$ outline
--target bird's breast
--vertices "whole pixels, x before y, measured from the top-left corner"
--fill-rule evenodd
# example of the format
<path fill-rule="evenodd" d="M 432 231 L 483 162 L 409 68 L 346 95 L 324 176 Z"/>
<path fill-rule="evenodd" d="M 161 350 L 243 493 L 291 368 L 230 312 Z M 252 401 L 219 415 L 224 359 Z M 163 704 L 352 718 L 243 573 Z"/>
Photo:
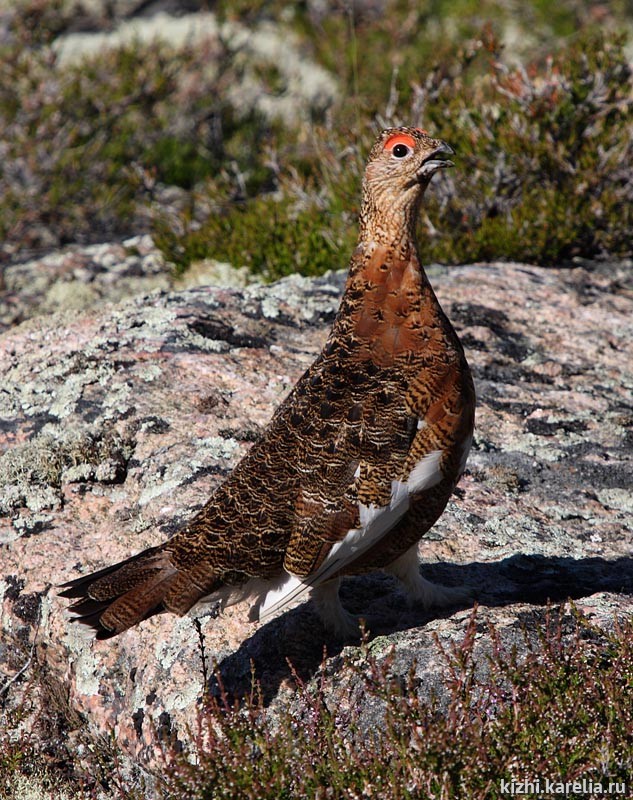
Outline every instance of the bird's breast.
<path fill-rule="evenodd" d="M 369 358 L 379 367 L 387 367 L 399 362 L 414 362 L 416 354 L 431 350 L 441 351 L 447 344 L 443 324 L 444 320 L 441 310 L 413 252 L 405 259 L 399 257 L 394 251 L 384 247 L 374 247 L 359 270 L 354 272 L 353 279 L 347 287 L 347 301 L 344 305 L 347 319 L 346 327 L 356 343 L 361 355 Z"/>

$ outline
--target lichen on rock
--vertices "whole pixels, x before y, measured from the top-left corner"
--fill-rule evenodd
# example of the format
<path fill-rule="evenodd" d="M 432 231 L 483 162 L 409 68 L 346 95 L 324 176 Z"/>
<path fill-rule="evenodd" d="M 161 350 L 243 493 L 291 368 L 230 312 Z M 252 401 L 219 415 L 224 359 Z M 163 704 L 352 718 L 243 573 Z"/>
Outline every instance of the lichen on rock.
<path fill-rule="evenodd" d="M 217 616 L 217 608 L 200 607 L 199 632 L 190 617 L 156 616 L 111 642 L 90 643 L 64 618 L 64 606 L 51 587 L 163 541 L 190 518 L 263 430 L 279 402 L 320 350 L 336 310 L 345 277 L 342 272 L 315 279 L 293 276 L 270 286 L 206 287 L 142 294 L 118 304 L 27 320 L 0 335 L 0 564 L 0 671 L 15 676 L 36 644 L 39 659 L 64 687 L 79 729 L 93 737 L 112 735 L 132 762 L 152 767 L 160 753 L 159 729 L 185 741 L 205 680 L 215 663 L 229 693 L 249 692 L 252 664 L 271 712 L 293 703 L 288 660 L 308 678 L 320 669 L 325 643 L 329 654 L 325 664 L 339 687 L 353 686 L 354 675 L 339 669 L 343 644 L 328 640 L 308 603 L 263 626 L 252 625 L 240 604 Z M 626 263 L 549 270 L 514 264 L 473 265 L 433 271 L 436 293 L 466 345 L 478 392 L 477 434 L 465 474 L 448 509 L 420 545 L 425 575 L 439 583 L 470 585 L 476 590 L 482 615 L 514 642 L 526 613 L 572 596 L 599 626 L 631 611 L 633 530 L 630 513 L 632 376 L 633 296 L 613 288 L 626 282 Z M 392 670 L 403 677 L 414 663 L 421 693 L 441 687 L 441 668 L 431 634 L 448 643 L 463 632 L 470 614 L 466 608 L 441 617 L 407 606 L 393 579 L 378 574 L 344 581 L 341 594 L 348 609 L 374 619 L 373 655 L 393 659 Z M 380 709 L 368 706 L 363 713 L 368 725 L 379 718 Z M 16 704 L 25 684 L 20 676 L 11 687 Z M 481 635 L 481 654 L 490 643 Z"/>

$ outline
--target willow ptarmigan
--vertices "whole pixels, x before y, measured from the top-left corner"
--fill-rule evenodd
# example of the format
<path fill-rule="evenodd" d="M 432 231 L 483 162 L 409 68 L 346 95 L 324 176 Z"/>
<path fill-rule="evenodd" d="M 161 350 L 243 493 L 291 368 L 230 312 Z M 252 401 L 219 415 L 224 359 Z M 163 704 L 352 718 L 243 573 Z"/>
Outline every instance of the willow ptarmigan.
<path fill-rule="evenodd" d="M 264 620 L 310 592 L 325 626 L 338 636 L 358 635 L 358 620 L 342 607 L 338 594 L 340 576 L 384 569 L 398 577 L 414 601 L 427 605 L 448 605 L 465 599 L 467 592 L 433 585 L 419 574 L 417 544 L 443 511 L 465 465 L 473 433 L 475 400 L 472 378 L 459 340 L 438 302 L 416 255 L 415 225 L 423 193 L 435 171 L 451 166 L 452 148 L 419 129 L 402 127 L 383 131 L 371 151 L 364 177 L 359 242 L 352 256 L 345 292 L 333 328 L 320 355 L 279 407 L 263 435 L 195 517 L 170 540 L 109 568 L 64 584 L 63 596 L 76 599 L 69 610 L 100 639 L 110 638 L 162 610 L 184 615 L 202 598 L 227 604 L 251 597 L 251 619 Z"/>

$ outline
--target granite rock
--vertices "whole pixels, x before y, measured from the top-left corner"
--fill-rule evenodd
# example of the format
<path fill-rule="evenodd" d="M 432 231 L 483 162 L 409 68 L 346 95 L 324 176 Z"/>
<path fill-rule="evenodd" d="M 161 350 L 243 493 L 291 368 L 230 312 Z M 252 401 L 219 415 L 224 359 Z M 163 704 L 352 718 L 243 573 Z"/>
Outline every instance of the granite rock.
<path fill-rule="evenodd" d="M 214 664 L 229 692 L 240 694 L 250 689 L 252 663 L 270 708 L 292 705 L 294 694 L 287 658 L 308 682 L 323 668 L 342 691 L 357 679 L 341 666 L 341 653 L 354 657 L 355 645 L 329 639 L 308 602 L 262 626 L 247 621 L 247 609 L 240 604 L 219 615 L 213 607 L 200 608 L 196 618 L 159 615 L 108 643 L 87 641 L 67 622 L 56 585 L 163 541 L 198 510 L 267 424 L 272 412 L 319 351 L 338 306 L 345 275 L 339 271 L 314 280 L 293 276 L 270 286 L 198 287 L 177 292 L 158 289 L 118 303 L 39 314 L 0 333 L 0 688 L 9 707 L 21 703 L 42 674 L 36 699 L 50 705 L 51 687 L 63 698 L 69 742 L 111 734 L 132 763 L 155 769 L 163 736 L 186 739 Z M 633 611 L 632 425 L 633 421 L 633 293 L 628 282 L 631 263 L 582 264 L 557 270 L 497 263 L 428 270 L 440 300 L 462 337 L 474 373 L 478 395 L 477 432 L 466 472 L 446 512 L 419 547 L 427 577 L 442 583 L 471 585 L 478 596 L 480 620 L 494 623 L 508 642 L 520 636 L 520 626 L 542 619 L 546 602 L 563 603 L 570 597 L 598 625 L 606 628 Z M 443 666 L 434 641 L 460 641 L 472 612 L 466 607 L 433 615 L 408 606 L 391 578 L 377 574 L 345 581 L 341 593 L 346 607 L 371 619 L 371 653 L 392 660 L 390 669 L 404 676 L 414 663 L 422 693 L 441 687 Z M 379 711 L 370 704 L 364 711 L 369 724 Z M 490 647 L 483 625 L 479 647 Z"/>

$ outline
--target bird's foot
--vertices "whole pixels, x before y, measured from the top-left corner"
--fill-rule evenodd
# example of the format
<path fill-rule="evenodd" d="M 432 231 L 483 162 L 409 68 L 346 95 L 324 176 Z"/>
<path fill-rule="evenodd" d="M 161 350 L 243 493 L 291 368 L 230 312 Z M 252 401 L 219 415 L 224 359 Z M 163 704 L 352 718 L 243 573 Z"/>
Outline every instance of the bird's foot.
<path fill-rule="evenodd" d="M 361 619 L 347 611 L 342 605 L 339 596 L 339 580 L 335 579 L 322 584 L 313 590 L 312 599 L 324 627 L 338 639 L 359 639 L 361 635 Z"/>
<path fill-rule="evenodd" d="M 410 604 L 420 605 L 425 609 L 434 607 L 440 608 L 463 605 L 471 605 L 475 599 L 475 592 L 469 587 L 448 587 L 432 583 L 426 579 L 420 574 L 417 544 L 389 566 L 387 570 L 399 580 L 403 586 Z"/>
<path fill-rule="evenodd" d="M 444 608 L 463 605 L 472 605 L 475 599 L 475 592 L 469 587 L 462 586 L 458 587 L 450 587 L 432 583 L 424 578 L 418 572 L 419 580 L 403 583 L 410 605 L 420 605 L 423 609 L 438 608 Z"/>

